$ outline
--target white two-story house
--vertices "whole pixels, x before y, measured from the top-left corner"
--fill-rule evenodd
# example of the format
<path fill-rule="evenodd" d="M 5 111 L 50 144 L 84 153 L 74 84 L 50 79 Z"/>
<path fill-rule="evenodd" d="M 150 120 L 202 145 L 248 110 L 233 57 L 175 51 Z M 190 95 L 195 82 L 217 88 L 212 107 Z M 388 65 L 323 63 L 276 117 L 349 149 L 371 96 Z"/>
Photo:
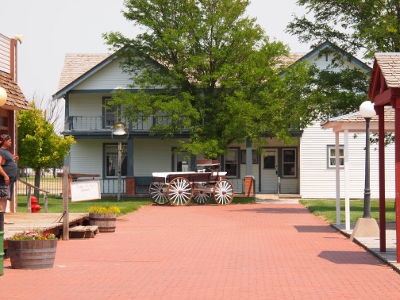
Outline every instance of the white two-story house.
<path fill-rule="evenodd" d="M 99 174 L 103 194 L 113 194 L 117 193 L 117 140 L 111 136 L 111 129 L 115 121 L 127 121 L 117 119 L 113 111 L 106 110 L 104 106 L 111 99 L 114 92 L 119 89 L 127 89 L 134 93 L 138 90 L 127 87 L 132 84 L 128 74 L 123 73 L 119 65 L 119 60 L 115 55 L 91 54 L 67 54 L 65 60 L 57 92 L 53 96 L 53 100 L 65 98 L 65 122 L 64 135 L 73 135 L 77 143 L 72 146 L 70 154 L 65 162 L 70 168 L 70 173 Z M 222 171 L 226 171 L 228 180 L 232 182 L 236 193 L 244 193 L 244 177 L 251 175 L 255 179 L 255 193 L 284 194 L 305 194 L 307 198 L 317 198 L 323 195 L 324 198 L 335 198 L 335 185 L 332 166 L 326 163 L 329 159 L 329 147 L 334 145 L 334 133 L 323 130 L 317 123 L 301 132 L 293 132 L 296 143 L 288 146 L 273 138 L 267 138 L 265 145 L 265 154 L 258 155 L 250 143 L 232 144 L 228 153 L 220 158 Z M 149 120 L 132 123 L 127 122 L 130 135 L 123 141 L 121 173 L 122 177 L 122 193 L 127 195 L 140 194 L 147 194 L 153 172 L 162 172 L 181 171 L 185 154 L 174 154 L 179 139 L 189 138 L 184 133 L 166 141 L 149 135 L 152 124 L 160 119 L 150 118 Z M 302 55 L 297 54 L 292 56 L 296 60 L 301 59 L 325 69 L 332 59 L 330 55 L 319 56 L 321 50 L 334 45 L 327 42 L 310 52 Z M 353 57 L 347 63 L 350 67 L 358 68 L 366 72 L 372 71 L 367 65 Z M 187 162 L 189 170 L 196 170 L 195 161 L 204 157 L 193 157 Z M 253 151 L 252 160 L 246 162 L 246 149 Z M 363 149 L 359 149 L 359 153 L 363 156 Z M 332 184 L 332 194 L 325 192 L 330 190 Z M 318 167 L 313 172 L 318 160 Z"/>

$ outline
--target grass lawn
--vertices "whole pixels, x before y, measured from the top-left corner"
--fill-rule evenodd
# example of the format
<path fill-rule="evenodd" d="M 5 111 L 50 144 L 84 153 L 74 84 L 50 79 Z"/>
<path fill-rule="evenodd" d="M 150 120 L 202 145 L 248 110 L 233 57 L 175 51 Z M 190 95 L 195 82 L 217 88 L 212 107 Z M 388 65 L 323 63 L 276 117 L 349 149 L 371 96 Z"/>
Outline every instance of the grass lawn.
<path fill-rule="evenodd" d="M 311 212 L 315 215 L 321 217 L 325 220 L 330 223 L 336 222 L 336 200 L 300 200 L 300 204 L 301 203 Z M 364 200 L 350 200 L 350 222 L 357 222 L 357 220 L 363 216 Z M 394 201 L 386 201 L 386 221 L 395 221 Z M 379 200 L 371 200 L 371 217 L 379 221 Z M 345 202 L 343 199 L 340 203 L 341 218 L 341 222 L 345 222 Z"/>
<path fill-rule="evenodd" d="M 124 198 L 119 201 L 115 198 L 108 198 L 104 197 L 103 199 L 87 201 L 73 202 L 69 201 L 69 213 L 86 213 L 89 207 L 94 206 L 117 206 L 121 211 L 121 215 L 122 215 L 138 210 L 141 206 L 153 204 L 150 198 Z M 48 213 L 63 213 L 63 202 L 62 198 L 52 195 L 48 195 Z M 18 195 L 18 212 L 28 212 L 27 207 L 27 196 Z M 245 198 L 237 197 L 233 200 L 232 204 L 250 204 L 255 203 L 255 199 L 251 198 Z M 41 195 L 39 199 L 39 205 L 43 208 L 38 212 L 42 214 L 44 209 L 43 204 L 43 196 Z M 192 198 L 190 205 L 197 205 Z M 215 204 L 215 202 L 212 198 L 208 204 Z"/>

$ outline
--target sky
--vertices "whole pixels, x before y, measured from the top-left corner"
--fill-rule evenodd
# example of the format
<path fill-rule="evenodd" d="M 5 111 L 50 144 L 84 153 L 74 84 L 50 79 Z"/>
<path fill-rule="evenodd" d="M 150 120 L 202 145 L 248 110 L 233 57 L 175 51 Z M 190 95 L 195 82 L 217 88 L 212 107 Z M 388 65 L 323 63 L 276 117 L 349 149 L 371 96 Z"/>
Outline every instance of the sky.
<path fill-rule="evenodd" d="M 23 44 L 18 44 L 18 84 L 29 102 L 35 94 L 47 100 L 57 92 L 58 84 L 66 53 L 111 53 L 105 44 L 101 34 L 112 31 L 118 31 L 128 37 L 132 38 L 141 31 L 124 18 L 121 12 L 124 8 L 122 0 L 31 0 L 2 0 L 1 5 L 0 33 L 10 38 L 17 34 L 24 34 Z M 266 32 L 269 37 L 281 41 L 290 47 L 291 52 L 310 52 L 309 45 L 299 43 L 297 37 L 284 33 L 287 23 L 294 19 L 292 14 L 303 15 L 305 11 L 303 7 L 298 7 L 295 0 L 252 0 L 247 10 L 249 16 L 257 18 L 257 22 Z"/>

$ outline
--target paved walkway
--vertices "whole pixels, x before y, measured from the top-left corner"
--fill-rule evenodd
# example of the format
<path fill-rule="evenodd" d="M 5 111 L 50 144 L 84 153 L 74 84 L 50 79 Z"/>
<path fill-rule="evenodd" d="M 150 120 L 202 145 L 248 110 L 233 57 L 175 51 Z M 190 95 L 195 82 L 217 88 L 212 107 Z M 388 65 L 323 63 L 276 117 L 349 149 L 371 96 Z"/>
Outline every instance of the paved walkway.
<path fill-rule="evenodd" d="M 5 260 L 4 276 L 0 277 L 1 299 L 175 299 L 363 299 L 400 299 L 400 275 L 390 267 L 319 218 L 314 216 L 299 203 L 264 203 L 265 204 L 217 206 L 213 205 L 180 207 L 158 206 L 148 206 L 117 221 L 116 233 L 102 233 L 91 239 L 74 239 L 59 242 L 54 268 L 43 270 L 23 270 L 11 269 L 9 259 Z"/>

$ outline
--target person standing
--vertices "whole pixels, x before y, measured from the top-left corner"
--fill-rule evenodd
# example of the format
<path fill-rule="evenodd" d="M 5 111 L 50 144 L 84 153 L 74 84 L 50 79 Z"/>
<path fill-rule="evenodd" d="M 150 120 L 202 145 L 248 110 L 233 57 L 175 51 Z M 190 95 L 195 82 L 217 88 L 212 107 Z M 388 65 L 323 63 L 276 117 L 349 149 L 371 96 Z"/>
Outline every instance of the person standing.
<path fill-rule="evenodd" d="M 6 211 L 7 201 L 11 201 L 13 194 L 14 184 L 17 178 L 18 170 L 17 163 L 19 158 L 18 155 L 12 154 L 9 149 L 11 148 L 12 142 L 10 135 L 6 134 L 2 134 L 0 137 L 0 211 Z M 5 220 L 4 223 L 7 224 L 11 224 L 13 223 Z"/>

